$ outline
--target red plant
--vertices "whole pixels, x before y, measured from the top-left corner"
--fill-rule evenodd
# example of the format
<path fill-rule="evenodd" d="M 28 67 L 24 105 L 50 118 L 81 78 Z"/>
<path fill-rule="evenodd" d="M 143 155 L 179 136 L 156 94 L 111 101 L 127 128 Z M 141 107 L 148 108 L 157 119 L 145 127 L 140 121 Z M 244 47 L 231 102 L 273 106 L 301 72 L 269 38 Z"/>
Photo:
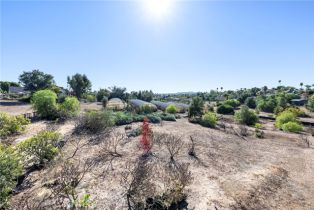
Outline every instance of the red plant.
<path fill-rule="evenodd" d="M 142 132 L 141 141 L 140 139 L 142 147 L 146 153 L 150 151 L 149 150 L 151 149 L 150 141 L 150 137 L 149 139 L 150 133 L 149 122 L 147 117 L 145 117 L 142 125 Z"/>

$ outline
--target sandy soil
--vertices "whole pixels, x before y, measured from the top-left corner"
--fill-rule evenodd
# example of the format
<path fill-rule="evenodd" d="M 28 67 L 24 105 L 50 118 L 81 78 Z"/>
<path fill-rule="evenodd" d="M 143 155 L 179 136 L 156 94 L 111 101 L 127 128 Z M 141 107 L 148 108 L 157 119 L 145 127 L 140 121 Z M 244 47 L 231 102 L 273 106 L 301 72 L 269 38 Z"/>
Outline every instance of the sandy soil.
<path fill-rule="evenodd" d="M 294 209 L 307 210 L 314 209 L 314 148 L 306 148 L 299 135 L 283 133 L 272 128 L 270 123 L 264 122 L 267 128 L 265 139 L 258 139 L 247 136 L 245 140 L 233 134 L 229 134 L 220 130 L 206 128 L 196 124 L 189 123 L 187 119 L 183 118 L 173 122 L 165 122 L 161 125 L 157 124 L 151 126 L 154 132 L 163 132 L 175 134 L 181 136 L 184 144 L 177 158 L 178 162 L 189 164 L 193 179 L 187 190 L 188 209 L 200 210 L 235 209 Z M 125 169 L 125 163 L 142 155 L 142 151 L 139 147 L 139 137 L 134 137 L 126 140 L 119 145 L 119 152 L 123 155 L 113 161 L 113 168 L 106 162 L 101 163 L 87 174 L 77 189 L 80 194 L 88 193 L 92 195 L 93 206 L 99 209 L 125 209 L 125 201 L 121 184 L 121 174 Z M 13 196 L 12 202 L 21 210 L 24 206 L 19 206 L 25 195 L 29 196 L 33 202 L 49 191 L 45 185 L 51 181 L 51 174 L 57 169 L 53 165 L 40 171 L 33 172 L 26 180 L 31 187 Z M 80 160 L 98 157 L 99 146 L 92 144 L 87 144 L 78 151 L 77 156 Z M 191 135 L 196 140 L 196 152 L 198 160 L 190 157 L 187 153 Z M 158 146 L 154 146 L 152 150 L 154 156 L 161 160 L 166 159 L 168 155 L 166 150 Z M 70 133 L 74 124 L 68 123 L 58 128 L 66 135 Z M 70 140 L 63 148 L 63 154 L 72 154 L 74 147 Z M 37 132 L 31 126 L 40 127 L 45 123 L 40 122 L 30 125 L 31 132 L 23 134 L 27 136 Z M 70 137 L 75 139 L 74 143 L 80 141 L 85 142 L 90 138 L 76 137 Z M 124 126 L 119 126 L 117 130 L 124 133 Z M 132 127 L 137 128 L 140 123 L 134 123 Z"/>

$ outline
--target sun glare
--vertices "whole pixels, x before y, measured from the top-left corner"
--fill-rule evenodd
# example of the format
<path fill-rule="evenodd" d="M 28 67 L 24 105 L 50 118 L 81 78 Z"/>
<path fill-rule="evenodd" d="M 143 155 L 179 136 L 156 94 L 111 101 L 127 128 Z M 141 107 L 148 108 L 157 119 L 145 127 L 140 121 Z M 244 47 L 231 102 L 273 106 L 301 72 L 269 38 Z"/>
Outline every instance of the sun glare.
<path fill-rule="evenodd" d="M 171 14 L 174 2 L 174 0 L 142 0 L 144 11 L 148 17 L 152 18 L 156 20 L 161 20 L 165 18 Z"/>

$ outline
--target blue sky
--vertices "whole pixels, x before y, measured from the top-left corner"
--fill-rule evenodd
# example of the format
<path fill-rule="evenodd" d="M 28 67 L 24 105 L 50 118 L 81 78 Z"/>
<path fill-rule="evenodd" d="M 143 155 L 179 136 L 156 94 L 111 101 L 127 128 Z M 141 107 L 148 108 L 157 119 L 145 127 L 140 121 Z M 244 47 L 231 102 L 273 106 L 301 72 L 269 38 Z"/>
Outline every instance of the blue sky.
<path fill-rule="evenodd" d="M 141 1 L 22 1 L 1 1 L 1 63 L 0 80 L 16 80 L 23 71 L 38 69 L 53 75 L 58 85 L 66 86 L 66 77 L 77 72 L 86 74 L 92 82 L 94 89 L 116 85 L 125 87 L 129 90 L 151 89 L 155 92 L 201 91 L 208 91 L 222 86 L 226 89 L 234 89 L 245 87 L 277 86 L 279 78 L 283 84 L 297 86 L 301 82 L 308 84 L 314 84 L 314 2 L 306 1 L 196 1 L 176 1 L 168 15 L 159 21 L 146 17 Z"/>

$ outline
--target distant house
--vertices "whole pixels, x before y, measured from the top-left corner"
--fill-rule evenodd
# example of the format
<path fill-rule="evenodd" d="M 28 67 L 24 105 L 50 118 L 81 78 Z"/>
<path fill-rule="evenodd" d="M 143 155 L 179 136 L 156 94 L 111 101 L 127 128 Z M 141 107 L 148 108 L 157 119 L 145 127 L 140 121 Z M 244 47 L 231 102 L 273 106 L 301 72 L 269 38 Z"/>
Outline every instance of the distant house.
<path fill-rule="evenodd" d="M 21 95 L 25 95 L 29 94 L 29 91 L 25 91 L 23 87 L 18 87 L 10 86 L 9 89 L 8 93 L 11 94 Z"/>
<path fill-rule="evenodd" d="M 292 105 L 298 106 L 302 106 L 306 104 L 307 102 L 307 100 L 305 99 L 293 99 L 290 101 Z"/>

